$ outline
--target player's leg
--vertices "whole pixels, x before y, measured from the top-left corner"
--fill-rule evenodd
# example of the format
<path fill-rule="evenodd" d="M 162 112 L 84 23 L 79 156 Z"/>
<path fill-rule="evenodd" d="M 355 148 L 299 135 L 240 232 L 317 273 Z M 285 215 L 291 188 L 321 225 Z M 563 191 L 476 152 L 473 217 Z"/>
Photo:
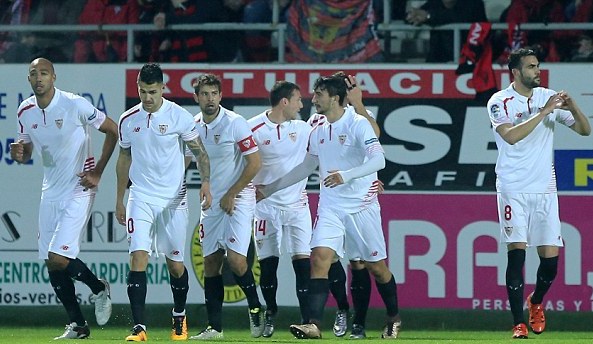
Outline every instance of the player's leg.
<path fill-rule="evenodd" d="M 151 252 L 151 248 L 153 235 L 155 229 L 153 225 L 162 209 L 140 201 L 128 200 L 126 211 L 126 227 L 129 245 L 130 261 L 130 269 L 127 280 L 127 292 L 133 319 L 134 325 L 131 331 L 132 333 L 125 338 L 129 341 L 147 341 L 145 315 L 145 306 L 147 291 L 147 276 L 146 271 L 148 264 L 148 259 Z"/>
<path fill-rule="evenodd" d="M 362 339 L 366 337 L 365 329 L 366 323 L 366 317 L 369 306 L 371 293 L 371 284 L 370 275 L 364 264 L 364 262 L 351 260 L 350 262 L 352 277 L 351 285 L 350 287 L 354 312 L 352 323 L 352 327 L 350 339 Z"/>
<path fill-rule="evenodd" d="M 278 310 L 276 298 L 278 285 L 277 272 L 279 260 L 282 235 L 282 220 L 280 219 L 281 211 L 274 207 L 264 202 L 257 203 L 255 211 L 255 218 L 253 227 L 256 251 L 260 266 L 260 287 L 266 306 L 264 329 L 262 335 L 265 337 L 272 337 L 274 330 L 274 319 Z"/>
<path fill-rule="evenodd" d="M 188 272 L 184 264 L 184 257 L 186 238 L 188 223 L 188 209 L 179 209 L 174 208 L 165 210 L 159 220 L 159 229 L 165 229 L 157 233 L 157 242 L 159 245 L 159 252 L 165 252 L 167 265 L 170 276 L 170 284 L 173 297 L 174 305 L 172 312 L 172 321 L 171 340 L 188 340 L 188 335 L 186 309 L 186 304 L 189 287 L 189 279 Z"/>
<path fill-rule="evenodd" d="M 335 255 L 328 272 L 328 277 L 329 289 L 337 304 L 338 310 L 336 311 L 333 328 L 334 335 L 338 337 L 344 336 L 347 330 L 347 320 L 350 306 L 349 305 L 346 290 L 346 273 L 340 260 L 338 255 Z"/>
<path fill-rule="evenodd" d="M 312 227 L 310 211 L 307 205 L 303 208 L 289 212 L 284 212 L 285 216 L 285 223 L 283 235 L 286 239 L 286 246 L 291 257 L 296 280 L 295 287 L 301 315 L 301 324 L 305 324 L 309 322 L 310 316 L 310 306 L 308 298 L 308 294 L 310 279 L 310 272 L 311 268 L 310 259 L 310 245 L 312 233 Z"/>
<path fill-rule="evenodd" d="M 203 212 L 200 221 L 200 238 L 204 260 L 204 292 L 208 323 L 207 327 L 195 336 L 191 336 L 191 339 L 203 340 L 223 338 L 222 319 L 222 310 L 224 298 L 224 286 L 222 274 L 222 269 L 225 252 L 222 245 L 225 235 L 225 227 L 228 226 L 226 217 L 221 209 L 211 208 Z"/>
<path fill-rule="evenodd" d="M 310 324 L 299 324 L 290 326 L 291 333 L 298 338 L 316 339 L 321 337 L 320 325 L 322 321 L 322 317 L 329 292 L 328 271 L 336 252 L 343 253 L 344 241 L 344 229 L 341 221 L 336 213 L 328 209 L 320 208 L 310 244 L 312 248 L 311 257 L 311 278 L 309 284 Z"/>
<path fill-rule="evenodd" d="M 497 198 L 500 229 L 500 242 L 507 245 L 507 258 L 506 279 L 507 293 L 512 316 L 513 316 L 513 338 L 527 338 L 528 334 L 527 327 L 525 323 L 523 312 L 524 282 L 523 269 L 525 261 L 525 252 L 527 241 L 527 215 L 526 210 L 528 205 L 527 198 L 521 194 L 508 194 L 498 193 Z"/>
<path fill-rule="evenodd" d="M 556 276 L 558 263 L 559 249 L 563 244 L 561 237 L 561 229 L 560 220 L 558 214 L 558 202 L 556 194 L 546 194 L 534 196 L 536 205 L 533 207 L 539 211 L 532 217 L 533 225 L 530 229 L 530 244 L 536 246 L 540 260 L 540 262 L 537 272 L 536 286 L 534 292 L 528 297 L 529 315 L 529 324 L 535 334 L 539 334 L 543 332 L 546 324 L 543 305 L 542 305 L 544 297 L 550 288 Z"/>
<path fill-rule="evenodd" d="M 385 262 L 387 256 L 381 221 L 380 208 L 378 203 L 376 203 L 357 213 L 351 214 L 346 218 L 346 227 L 347 245 L 348 253 L 350 258 L 357 257 L 364 261 L 367 269 L 373 275 L 377 288 L 385 306 L 387 315 L 386 324 L 381 338 L 393 339 L 398 337 L 401 325 L 401 319 L 399 314 L 397 290 L 394 276 L 388 268 Z"/>
<path fill-rule="evenodd" d="M 251 336 L 255 338 L 259 337 L 263 334 L 264 326 L 264 311 L 260 302 L 254 278 L 252 271 L 247 262 L 247 257 L 249 246 L 251 242 L 251 229 L 254 214 L 255 202 L 255 197 L 253 197 L 253 202 L 247 199 L 241 198 L 241 202 L 237 201 L 235 204 L 235 210 L 232 216 L 227 215 L 229 225 L 227 229 L 228 236 L 235 239 L 233 242 L 227 241 L 227 261 L 234 276 L 235 281 L 240 287 L 246 296 L 249 310 L 248 311 L 250 322 Z"/>

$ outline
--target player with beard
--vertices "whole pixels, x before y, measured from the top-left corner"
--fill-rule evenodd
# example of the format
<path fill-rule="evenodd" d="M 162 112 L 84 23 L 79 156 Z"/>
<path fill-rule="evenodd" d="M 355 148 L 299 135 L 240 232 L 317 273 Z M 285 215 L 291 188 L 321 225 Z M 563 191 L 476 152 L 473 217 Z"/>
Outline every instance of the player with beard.
<path fill-rule="evenodd" d="M 487 107 L 499 153 L 495 169 L 499 220 L 501 232 L 500 241 L 507 245 L 507 257 L 506 284 L 511 311 L 514 321 L 513 338 L 528 338 L 528 331 L 523 314 L 524 281 L 523 270 L 527 246 L 536 246 L 540 261 L 535 289 L 527 298 L 529 313 L 529 325 L 535 334 L 543 333 L 545 326 L 543 299 L 557 274 L 559 248 L 563 246 L 559 216 L 556 180 L 553 158 L 553 137 L 556 123 L 563 124 L 582 136 L 590 135 L 591 130 L 589 122 L 572 97 L 564 91 L 557 92 L 541 86 L 539 62 L 534 51 L 527 49 L 520 49 L 510 54 L 508 67 L 514 79 L 509 87 L 494 94 L 488 102 Z"/>

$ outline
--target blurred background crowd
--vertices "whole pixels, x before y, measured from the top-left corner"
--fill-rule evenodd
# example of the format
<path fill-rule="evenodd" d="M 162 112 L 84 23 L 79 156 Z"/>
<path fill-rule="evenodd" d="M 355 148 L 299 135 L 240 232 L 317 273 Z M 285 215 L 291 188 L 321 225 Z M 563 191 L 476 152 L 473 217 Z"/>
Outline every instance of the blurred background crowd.
<path fill-rule="evenodd" d="M 64 30 L 0 31 L 0 62 L 9 63 L 29 62 L 35 57 L 44 56 L 57 63 L 133 62 L 273 62 L 278 60 L 278 30 L 247 30 L 242 24 L 264 23 L 273 27 L 274 18 L 286 25 L 284 50 L 286 62 L 314 63 L 351 62 L 454 62 L 453 31 L 432 30 L 442 25 L 454 23 L 483 23 L 468 30 L 480 41 L 467 40 L 468 31 L 463 31 L 461 41 L 463 46 L 462 62 L 474 59 L 487 48 L 493 61 L 502 61 L 510 49 L 520 46 L 530 46 L 538 52 L 541 62 L 593 62 L 593 37 L 588 30 L 522 30 L 521 25 L 527 23 L 591 23 L 593 18 L 593 0 L 389 0 L 387 8 L 385 0 L 78 0 L 74 1 L 52 0 L 0 0 L 0 25 L 66 25 L 147 24 L 151 30 L 133 30 L 133 58 L 128 58 L 128 31 L 95 30 L 91 31 Z M 200 24 L 219 23 L 236 24 L 237 30 L 176 30 L 171 27 L 180 24 Z M 379 23 L 392 23 L 424 28 L 420 30 L 378 30 Z M 490 30 L 489 23 L 507 23 L 506 30 Z"/>

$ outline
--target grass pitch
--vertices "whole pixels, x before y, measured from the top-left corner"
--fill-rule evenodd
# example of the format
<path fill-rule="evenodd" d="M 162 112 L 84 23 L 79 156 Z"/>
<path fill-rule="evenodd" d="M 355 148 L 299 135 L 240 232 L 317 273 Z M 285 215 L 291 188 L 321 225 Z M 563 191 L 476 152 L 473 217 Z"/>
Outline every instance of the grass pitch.
<path fill-rule="evenodd" d="M 413 344 L 464 343 L 505 343 L 514 342 L 510 339 L 511 331 L 499 331 L 495 332 L 481 331 L 407 331 L 403 330 L 399 341 Z M 0 343 L 23 344 L 50 343 L 55 336 L 61 335 L 63 330 L 59 328 L 39 327 L 34 328 L 1 326 L 0 331 Z M 251 338 L 248 329 L 242 330 L 229 329 L 224 332 L 225 338 L 222 340 L 208 341 L 218 343 L 247 343 L 251 342 L 290 343 L 303 343 L 303 340 L 294 339 L 287 329 L 277 329 L 272 338 Z M 538 336 L 530 333 L 529 341 L 533 343 L 567 344 L 580 343 L 593 343 L 593 332 L 555 332 L 549 331 Z M 91 328 L 91 338 L 83 340 L 67 340 L 66 343 L 100 344 L 107 343 L 123 343 L 125 336 L 129 334 L 129 328 L 109 326 L 99 328 L 95 326 Z M 153 328 L 148 330 L 148 342 L 173 343 L 169 338 L 170 330 L 163 328 Z M 324 338 L 312 342 L 339 343 L 349 342 L 348 335 L 336 339 L 329 329 L 323 332 Z M 380 339 L 380 332 L 370 330 L 367 334 L 368 338 L 359 342 L 366 343 L 386 343 Z M 197 334 L 199 330 L 190 328 L 190 335 Z"/>

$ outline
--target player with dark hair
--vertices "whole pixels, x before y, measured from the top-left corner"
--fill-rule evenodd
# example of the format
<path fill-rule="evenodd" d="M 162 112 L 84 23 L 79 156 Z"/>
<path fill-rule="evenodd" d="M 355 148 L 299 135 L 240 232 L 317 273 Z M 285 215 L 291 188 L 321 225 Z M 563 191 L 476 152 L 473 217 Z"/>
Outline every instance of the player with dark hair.
<path fill-rule="evenodd" d="M 278 287 L 277 270 L 283 240 L 291 257 L 296 279 L 296 292 L 301 313 L 301 321 L 307 324 L 309 320 L 309 304 L 307 296 L 310 273 L 310 242 L 312 225 L 306 190 L 307 177 L 297 183 L 276 193 L 263 201 L 257 203 L 255 210 L 254 236 L 256 241 L 256 247 L 261 269 L 260 286 L 266 305 L 266 313 L 263 337 L 271 337 L 274 331 L 274 318 L 277 312 L 276 293 Z M 262 161 L 262 167 L 253 180 L 254 185 L 268 184 L 283 176 L 294 167 L 301 163 L 305 157 L 311 126 L 301 120 L 297 120 L 297 115 L 303 107 L 299 85 L 286 81 L 278 81 L 270 91 L 271 108 L 252 118 L 248 122 L 253 133 L 253 138 L 258 145 Z"/>
<path fill-rule="evenodd" d="M 557 92 L 541 86 L 539 62 L 534 51 L 527 49 L 519 49 L 510 54 L 508 67 L 514 79 L 509 87 L 494 94 L 489 101 L 487 107 L 499 153 L 496 165 L 498 210 L 501 233 L 500 241 L 508 246 L 507 258 L 506 283 L 509 302 L 514 321 L 513 338 L 528 338 L 528 331 L 523 314 L 524 281 L 523 270 L 527 246 L 536 246 L 540 261 L 535 289 L 527 298 L 530 327 L 535 334 L 543 333 L 545 326 L 543 299 L 550 287 L 557 273 L 559 249 L 563 244 L 558 209 L 557 189 L 553 158 L 553 137 L 556 123 L 563 124 L 582 136 L 590 135 L 591 130 L 589 122 L 572 97 L 564 91 Z"/>
<path fill-rule="evenodd" d="M 311 278 L 309 286 L 309 298 L 311 306 L 310 323 L 291 325 L 290 330 L 298 338 L 321 338 L 320 324 L 328 293 L 328 274 L 329 268 L 336 254 L 343 256 L 345 252 L 350 259 L 359 258 L 374 276 L 378 290 L 386 306 L 387 318 L 382 337 L 388 339 L 397 338 L 401 324 L 397 300 L 397 291 L 395 281 L 385 262 L 386 254 L 386 247 L 381 224 L 380 208 L 377 197 L 379 187 L 376 172 L 386 166 L 383 150 L 370 123 L 364 117 L 357 115 L 353 108 L 342 106 L 346 93 L 346 84 L 341 77 L 321 77 L 315 82 L 313 101 L 318 113 L 325 116 L 325 120 L 314 127 L 309 140 L 308 153 L 302 163 L 278 180 L 259 189 L 260 193 L 266 197 L 306 177 L 319 165 L 320 177 L 323 181 L 321 186 L 318 212 L 311 243 Z"/>
<path fill-rule="evenodd" d="M 185 171 L 184 144 L 197 159 L 202 183 L 200 198 L 203 209 L 211 205 L 210 184 L 210 167 L 209 158 L 202 143 L 191 114 L 180 106 L 164 98 L 163 72 L 158 64 L 150 63 L 143 66 L 138 75 L 137 83 L 140 102 L 122 114 L 119 121 L 120 152 L 116 167 L 117 179 L 116 214 L 118 222 L 127 228 L 130 258 L 127 290 L 134 322 L 131 334 L 126 337 L 126 341 L 146 341 L 145 304 L 147 292 L 147 276 L 146 271 L 149 257 L 154 249 L 157 257 L 162 251 L 166 258 L 174 304 L 172 312 L 172 340 L 188 340 L 187 321 L 185 308 L 189 286 L 189 277 L 184 262 L 188 216 L 186 188 L 184 181 Z M 129 179 L 131 183 L 127 205 L 124 207 L 124 198 Z"/>
<path fill-rule="evenodd" d="M 261 305 L 252 271 L 247 262 L 247 255 L 251 239 L 255 202 L 255 187 L 250 183 L 261 167 L 260 155 L 247 121 L 240 115 L 222 107 L 220 103 L 222 96 L 222 83 L 217 76 L 210 74 L 202 74 L 194 84 L 194 100 L 199 104 L 201 112 L 194 117 L 197 129 L 204 140 L 205 148 L 211 158 L 213 203 L 210 209 L 202 211 L 200 222 L 200 237 L 204 259 L 204 289 L 208 319 L 208 327 L 191 339 L 203 340 L 223 338 L 222 321 L 222 307 L 224 299 L 224 288 L 222 270 L 225 256 L 237 284 L 245 294 L 247 299 L 251 336 L 256 338 L 262 335 L 264 328 L 264 311 Z"/>
<path fill-rule="evenodd" d="M 101 326 L 107 323 L 111 315 L 111 303 L 109 285 L 105 280 L 97 278 L 78 257 L 82 235 L 88 221 L 99 181 L 117 142 L 117 126 L 112 120 L 82 97 L 55 88 L 56 75 L 52 62 L 44 58 L 37 58 L 30 63 L 28 77 L 34 95 L 20 103 L 18 110 L 18 141 L 10 146 L 12 159 L 20 163 L 27 163 L 31 158 L 33 149 L 37 152 L 43 165 L 44 174 L 39 215 L 39 233 L 38 238 L 39 258 L 45 260 L 51 285 L 70 318 L 63 334 L 55 339 L 82 339 L 89 337 L 90 329 L 81 311 L 75 292 L 73 279 L 83 282 L 91 289 L 97 323 Z M 96 163 L 90 148 L 90 127 L 100 131 L 106 135 L 100 158 Z"/>

